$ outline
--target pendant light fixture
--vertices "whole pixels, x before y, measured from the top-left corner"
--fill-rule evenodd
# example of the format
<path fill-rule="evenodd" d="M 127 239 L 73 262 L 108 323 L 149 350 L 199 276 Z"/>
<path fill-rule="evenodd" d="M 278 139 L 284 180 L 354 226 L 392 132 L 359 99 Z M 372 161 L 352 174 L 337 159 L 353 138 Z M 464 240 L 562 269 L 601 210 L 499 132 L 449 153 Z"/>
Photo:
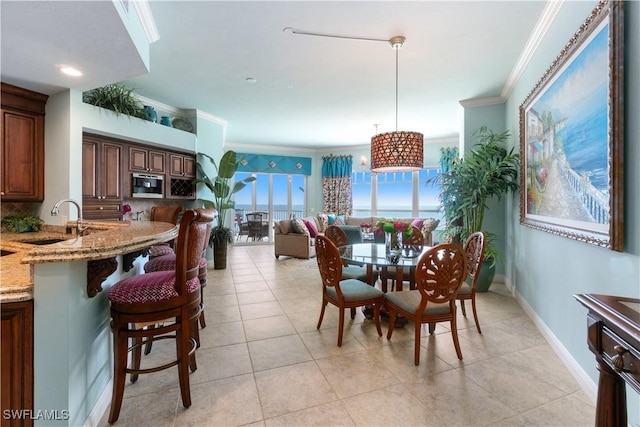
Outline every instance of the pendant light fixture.
<path fill-rule="evenodd" d="M 376 172 L 412 171 L 422 169 L 423 165 L 423 134 L 417 132 L 407 131 L 398 131 L 398 54 L 406 39 L 402 36 L 395 36 L 388 41 L 396 52 L 396 130 L 392 132 L 383 133 L 375 135 L 371 140 L 371 171 Z"/>

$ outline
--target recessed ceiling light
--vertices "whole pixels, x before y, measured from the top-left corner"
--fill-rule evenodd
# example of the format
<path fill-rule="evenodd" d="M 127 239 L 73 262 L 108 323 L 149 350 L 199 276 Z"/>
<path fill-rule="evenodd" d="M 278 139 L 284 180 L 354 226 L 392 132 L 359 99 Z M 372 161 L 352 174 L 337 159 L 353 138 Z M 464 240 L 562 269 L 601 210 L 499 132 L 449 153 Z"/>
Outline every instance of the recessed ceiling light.
<path fill-rule="evenodd" d="M 253 84 L 257 83 L 257 80 L 255 78 L 251 77 L 247 77 L 245 80 L 245 82 L 249 84 Z"/>
<path fill-rule="evenodd" d="M 82 72 L 75 68 L 66 66 L 62 66 L 59 68 L 61 72 L 67 75 L 75 77 L 79 77 L 83 75 Z"/>

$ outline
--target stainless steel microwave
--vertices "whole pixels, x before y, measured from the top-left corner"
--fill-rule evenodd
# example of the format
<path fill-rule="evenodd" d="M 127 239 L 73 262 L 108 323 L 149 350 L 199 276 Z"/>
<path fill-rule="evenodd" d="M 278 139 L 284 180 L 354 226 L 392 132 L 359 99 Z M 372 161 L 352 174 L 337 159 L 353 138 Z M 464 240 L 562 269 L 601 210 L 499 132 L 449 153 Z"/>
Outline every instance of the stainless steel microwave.
<path fill-rule="evenodd" d="M 132 173 L 132 197 L 141 198 L 163 198 L 164 192 L 164 176 L 138 173 Z"/>

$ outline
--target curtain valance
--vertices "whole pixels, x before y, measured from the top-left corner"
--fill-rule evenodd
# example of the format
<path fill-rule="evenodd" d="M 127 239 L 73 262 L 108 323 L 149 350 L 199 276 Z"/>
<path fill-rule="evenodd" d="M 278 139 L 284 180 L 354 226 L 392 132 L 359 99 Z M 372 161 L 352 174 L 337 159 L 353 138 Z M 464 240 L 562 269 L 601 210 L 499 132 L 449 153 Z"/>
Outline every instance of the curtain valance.
<path fill-rule="evenodd" d="M 351 155 L 340 155 L 338 156 L 331 155 L 327 156 L 323 156 L 322 177 L 351 177 L 352 169 L 352 163 L 353 163 Z"/>
<path fill-rule="evenodd" d="M 241 159 L 238 167 L 238 171 L 245 172 L 270 173 L 299 174 L 311 175 L 311 158 L 274 155 L 270 155 L 243 153 L 237 153 L 237 158 Z"/>

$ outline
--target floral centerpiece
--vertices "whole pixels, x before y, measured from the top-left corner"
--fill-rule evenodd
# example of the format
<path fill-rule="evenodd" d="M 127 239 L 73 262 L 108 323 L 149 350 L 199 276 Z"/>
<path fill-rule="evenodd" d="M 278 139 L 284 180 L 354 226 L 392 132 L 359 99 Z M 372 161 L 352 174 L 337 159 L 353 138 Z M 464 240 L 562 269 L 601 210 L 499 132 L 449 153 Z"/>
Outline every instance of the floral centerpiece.
<path fill-rule="evenodd" d="M 412 228 L 410 223 L 400 220 L 396 219 L 392 219 L 380 218 L 376 224 L 374 234 L 393 233 L 397 233 L 401 232 L 404 236 L 410 237 L 412 233 Z"/>
<path fill-rule="evenodd" d="M 374 234 L 384 234 L 385 238 L 385 247 L 387 252 L 401 252 L 403 235 L 409 237 L 412 235 L 412 228 L 409 223 L 396 219 L 392 219 L 380 218 L 376 224 Z"/>

